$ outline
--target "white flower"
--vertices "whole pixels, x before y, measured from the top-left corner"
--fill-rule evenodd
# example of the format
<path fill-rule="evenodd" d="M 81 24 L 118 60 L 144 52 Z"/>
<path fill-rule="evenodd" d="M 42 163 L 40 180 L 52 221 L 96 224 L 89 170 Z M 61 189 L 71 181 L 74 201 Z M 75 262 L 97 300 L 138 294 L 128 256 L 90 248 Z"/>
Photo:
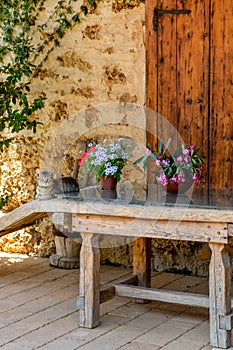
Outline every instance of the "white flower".
<path fill-rule="evenodd" d="M 105 175 L 110 175 L 111 171 L 110 172 L 110 168 L 107 168 L 104 172 Z"/>
<path fill-rule="evenodd" d="M 105 175 L 113 175 L 117 172 L 118 168 L 117 166 L 113 166 L 109 167 L 104 171 Z"/>
<path fill-rule="evenodd" d="M 124 151 L 123 150 L 121 156 L 123 159 L 127 159 L 128 157 L 126 152 Z"/>
<path fill-rule="evenodd" d="M 117 154 L 111 154 L 110 156 L 109 154 L 109 159 L 113 159 L 112 160 L 116 158 L 117 158 Z"/>

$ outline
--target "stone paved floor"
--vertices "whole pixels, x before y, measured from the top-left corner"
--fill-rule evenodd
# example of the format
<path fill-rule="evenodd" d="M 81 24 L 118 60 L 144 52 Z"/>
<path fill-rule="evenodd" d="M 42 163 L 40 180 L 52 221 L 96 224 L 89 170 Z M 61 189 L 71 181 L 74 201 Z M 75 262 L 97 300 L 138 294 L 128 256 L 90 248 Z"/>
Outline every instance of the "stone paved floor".
<path fill-rule="evenodd" d="M 101 305 L 101 325 L 94 329 L 84 329 L 78 327 L 78 312 L 75 306 L 75 301 L 78 294 L 78 280 L 79 270 L 66 270 L 50 267 L 48 259 L 0 253 L 0 349 L 9 350 L 25 349 L 30 350 L 34 349 L 49 350 L 72 350 L 76 349 L 87 350 L 186 350 L 211 350 L 209 343 L 209 331 L 208 310 L 204 309 L 157 302 L 151 302 L 147 304 L 137 304 L 127 298 L 117 297 Z M 153 273 L 152 285 L 161 288 L 208 293 L 207 279 L 166 273 Z M 130 269 L 108 266 L 101 266 L 101 283 L 105 284 L 130 273 Z"/>

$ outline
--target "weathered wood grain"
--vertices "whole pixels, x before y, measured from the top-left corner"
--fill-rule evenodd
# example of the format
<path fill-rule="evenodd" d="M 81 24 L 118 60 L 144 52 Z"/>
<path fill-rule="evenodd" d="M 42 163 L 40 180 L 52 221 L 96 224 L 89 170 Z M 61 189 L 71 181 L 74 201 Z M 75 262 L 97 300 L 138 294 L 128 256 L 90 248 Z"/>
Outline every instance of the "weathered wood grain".
<path fill-rule="evenodd" d="M 233 235 L 233 224 L 228 224 L 228 234 L 231 238 Z"/>
<path fill-rule="evenodd" d="M 112 282 L 111 282 L 107 284 L 100 286 L 100 304 L 105 302 L 115 297 L 115 284 L 129 284 L 136 285 L 138 280 L 137 276 L 132 274 L 133 275 L 128 275 L 118 279 L 115 281 L 114 282 L 114 286 Z"/>
<path fill-rule="evenodd" d="M 156 118 L 148 119 L 149 130 L 154 130 L 154 136 L 147 132 L 147 141 L 155 146 L 158 134 L 162 129 L 164 143 L 171 136 L 175 141 L 178 134 L 182 138 L 184 143 L 203 146 L 203 153 L 207 156 L 204 182 L 206 187 L 227 188 L 233 187 L 232 166 L 233 152 L 232 148 L 233 120 L 232 110 L 233 100 L 233 87 L 232 83 L 233 67 L 232 63 L 233 59 L 232 37 L 233 33 L 232 19 L 233 15 L 233 0 L 201 0 L 182 2 L 184 1 L 163 0 L 159 1 L 146 1 L 146 105 L 164 117 L 159 122 Z M 153 27 L 153 18 L 154 8 L 166 10 L 190 10 L 191 14 L 163 14 L 158 18 L 156 31 Z M 165 121 L 165 117 L 174 126 L 176 133 Z M 151 171 L 149 167 L 149 177 Z"/>
<path fill-rule="evenodd" d="M 158 17 L 157 41 L 157 82 L 156 80 L 157 88 L 157 104 L 155 107 L 156 111 L 163 117 L 159 119 L 158 129 L 158 133 L 160 133 L 160 138 L 165 144 L 171 136 L 172 140 L 171 145 L 176 148 L 177 142 L 177 115 L 178 113 L 177 94 L 177 25 L 178 15 L 165 14 Z M 176 3 L 172 0 L 168 0 L 159 2 L 159 9 L 169 10 L 176 9 Z"/>
<path fill-rule="evenodd" d="M 136 237 L 172 239 L 177 240 L 185 240 L 201 242 L 211 242 L 228 243 L 227 224 L 223 223 L 215 223 L 189 222 L 183 221 L 181 222 L 173 220 L 154 220 L 138 218 L 130 218 L 123 216 L 116 217 L 108 215 L 104 215 L 100 216 L 96 215 L 83 215 L 79 214 L 74 216 L 73 221 L 73 230 L 75 231 L 92 232 L 113 235 Z"/>
<path fill-rule="evenodd" d="M 221 348 L 228 348 L 231 344 L 231 330 L 223 329 L 220 328 L 220 317 L 227 316 L 231 311 L 231 272 L 230 261 L 228 253 L 226 249 L 226 245 L 220 244 L 214 244 L 210 243 L 209 245 L 212 251 L 210 266 L 209 283 L 210 311 L 210 337 L 212 345 Z"/>
<path fill-rule="evenodd" d="M 21 214 L 17 217 L 14 217 L 15 213 L 14 211 L 14 213 L 10 215 L 8 214 L 0 219 L 0 236 L 6 235 L 7 234 L 27 227 L 32 225 L 36 223 L 36 221 L 45 218 L 43 217 L 47 217 L 47 213 L 42 213 L 34 212 L 30 214 L 25 212 L 24 214 L 23 210 L 18 214 Z"/>
<path fill-rule="evenodd" d="M 151 288 L 151 289 L 143 287 L 136 286 L 122 285 L 115 285 L 115 291 L 116 295 L 134 298 L 139 298 L 149 300 L 153 300 L 165 302 L 174 303 L 185 305 L 189 305 L 203 307 L 209 308 L 209 300 L 208 296 L 200 294 L 182 292 Z"/>
<path fill-rule="evenodd" d="M 89 214 L 98 216 L 107 215 L 120 218 L 134 219 L 137 226 L 137 220 L 168 221 L 171 223 L 176 222 L 177 224 L 181 221 L 190 222 L 210 222 L 223 223 L 222 228 L 218 226 L 221 232 L 224 232 L 226 223 L 233 223 L 233 218 L 232 211 L 227 209 L 225 210 L 219 209 L 186 207 L 178 206 L 161 206 L 150 203 L 143 203 L 146 205 L 131 205 L 127 202 L 121 201 L 110 202 L 98 201 L 80 201 L 61 199 L 51 199 L 42 201 L 33 201 L 24 205 L 5 215 L 0 220 L 0 236 L 4 235 L 35 223 L 35 221 L 51 214 L 55 213 L 54 222 L 60 225 L 65 224 L 65 213 L 85 215 Z M 153 227 L 155 227 L 153 222 Z"/>
<path fill-rule="evenodd" d="M 146 63 L 147 61 L 146 70 L 146 88 L 147 92 L 146 97 L 146 107 L 149 109 L 154 111 L 157 100 L 157 83 L 156 85 L 157 77 L 157 59 L 156 61 L 157 43 L 156 41 L 157 37 L 157 33 L 153 29 L 153 19 L 154 7 L 158 7 L 158 0 L 152 1 L 145 1 L 145 23 L 147 29 L 145 33 L 146 49 Z M 151 142 L 152 145 L 154 140 L 153 137 L 153 133 L 148 134 L 148 142 Z M 149 125 L 148 126 L 147 130 L 151 129 Z M 153 123 L 151 127 L 156 127 Z M 150 119 L 152 123 L 154 120 Z"/>
<path fill-rule="evenodd" d="M 232 112 L 233 98 L 233 87 L 232 83 L 233 69 L 232 60 L 233 62 L 233 49 L 232 44 L 233 28 L 232 24 L 233 8 L 233 0 L 215 0 L 211 2 L 210 16 L 211 30 L 210 78 L 210 145 L 210 160 L 209 164 L 210 180 L 210 184 L 214 187 L 219 188 L 224 187 L 233 188 L 232 164 L 233 150 L 232 146 L 233 124 L 233 116 Z"/>
<path fill-rule="evenodd" d="M 151 285 L 151 240 L 147 238 L 142 237 L 135 240 L 133 250 L 134 248 L 133 255 L 133 270 L 134 274 L 138 277 L 138 285 L 141 286 L 146 287 L 150 287 Z"/>
<path fill-rule="evenodd" d="M 51 199 L 53 200 L 43 201 L 43 203 L 38 202 L 36 206 L 37 210 L 39 211 L 43 210 L 48 212 L 67 213 L 103 215 L 120 216 L 135 218 L 140 218 L 156 220 L 156 219 L 165 220 L 187 221 L 218 222 L 233 222 L 233 215 L 231 209 L 219 209 L 208 207 L 191 207 L 179 205 L 173 206 L 167 206 L 162 203 L 161 205 L 157 203 L 144 202 L 137 204 L 129 204 L 128 202 L 120 201 L 114 201 L 108 202 L 96 200 L 91 200 L 79 201 L 60 199 Z M 0 222 L 3 222 L 5 217 L 3 217 Z"/>
<path fill-rule="evenodd" d="M 80 326 L 87 328 L 93 328 L 99 325 L 100 321 L 99 317 L 100 309 L 99 311 L 100 299 L 100 259 L 99 240 L 99 236 L 92 233 L 81 234 L 83 240 L 80 255 L 80 290 L 79 297 L 83 302 L 80 308 Z"/>
<path fill-rule="evenodd" d="M 208 91 L 209 85 L 208 79 L 209 59 L 209 0 L 201 1 L 194 1 L 184 3 L 178 2 L 178 9 L 187 9 L 191 10 L 190 15 L 181 15 L 177 16 L 176 38 L 177 68 L 177 78 L 176 82 L 177 93 L 174 94 L 177 100 L 178 109 L 176 117 L 177 123 L 177 130 L 186 144 L 201 145 L 206 156 L 208 148 L 208 115 L 209 95 Z"/>
<path fill-rule="evenodd" d="M 150 203 L 130 204 L 123 201 L 106 202 L 102 201 L 86 201 L 59 199 L 51 199 L 42 201 L 34 201 L 25 205 L 6 215 L 0 221 L 0 233 L 4 234 L 25 224 L 33 223 L 35 218 L 51 214 L 55 223 L 68 231 L 81 232 L 83 241 L 80 256 L 80 293 L 77 304 L 80 310 L 80 326 L 90 328 L 96 327 L 99 323 L 100 287 L 99 273 L 100 265 L 99 238 L 98 234 L 106 234 L 130 236 L 139 239 L 135 244 L 135 267 L 134 271 L 138 278 L 139 283 L 148 285 L 149 273 L 149 255 L 147 255 L 147 238 L 158 238 L 188 240 L 202 242 L 210 242 L 212 253 L 210 272 L 210 297 L 211 341 L 214 346 L 226 348 L 231 345 L 229 333 L 230 324 L 231 296 L 230 285 L 231 275 L 229 257 L 225 245 L 229 243 L 228 228 L 231 233 L 232 219 L 232 210 L 175 206 L 161 206 Z M 182 303 L 200 306 L 207 305 L 206 298 L 196 295 L 178 295 L 156 290 L 154 291 L 148 288 L 119 285 L 116 289 L 119 295 L 132 296 L 137 299 L 148 299 Z M 113 288 L 109 287 L 107 293 L 101 295 L 104 300 L 113 296 Z M 222 324 L 224 329 L 220 328 L 220 319 Z"/>

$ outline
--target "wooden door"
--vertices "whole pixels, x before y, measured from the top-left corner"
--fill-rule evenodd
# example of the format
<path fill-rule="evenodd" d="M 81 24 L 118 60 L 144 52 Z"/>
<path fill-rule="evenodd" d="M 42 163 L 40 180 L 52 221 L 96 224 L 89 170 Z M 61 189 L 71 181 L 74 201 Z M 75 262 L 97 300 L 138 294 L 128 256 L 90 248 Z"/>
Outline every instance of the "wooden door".
<path fill-rule="evenodd" d="M 205 178 L 206 187 L 233 187 L 232 165 L 233 157 L 233 120 L 232 115 L 233 103 L 232 76 L 233 70 L 233 56 L 230 42 L 233 32 L 231 18 L 233 14 L 233 0 L 146 0 L 146 34 L 147 90 L 147 107 L 157 112 L 163 117 L 158 125 L 153 125 L 155 129 L 163 128 L 164 117 L 173 125 L 186 144 L 193 144 L 202 147 L 207 159 L 207 166 Z M 148 133 L 148 141 L 152 144 L 156 141 L 152 135 Z M 165 138 L 170 137 L 170 130 L 166 126 Z"/>

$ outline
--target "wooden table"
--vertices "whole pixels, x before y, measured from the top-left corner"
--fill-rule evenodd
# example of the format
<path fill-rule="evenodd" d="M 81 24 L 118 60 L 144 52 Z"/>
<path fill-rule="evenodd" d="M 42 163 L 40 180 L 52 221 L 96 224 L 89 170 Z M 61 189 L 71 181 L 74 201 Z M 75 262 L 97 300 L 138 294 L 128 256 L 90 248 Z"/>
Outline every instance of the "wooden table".
<path fill-rule="evenodd" d="M 231 342 L 231 332 L 233 321 L 233 315 L 231 307 L 231 267 L 227 248 L 233 235 L 233 194 L 231 189 L 228 194 L 223 196 L 214 191 L 214 197 L 204 195 L 198 196 L 191 203 L 181 196 L 166 198 L 166 205 L 164 201 L 152 202 L 132 202 L 120 200 L 105 201 L 100 199 L 77 198 L 56 198 L 45 200 L 35 200 L 24 205 L 3 216 L 0 220 L 0 237 L 33 224 L 35 220 L 40 219 L 48 215 L 52 215 L 52 219 L 58 230 L 65 233 L 69 237 L 73 237 L 81 231 L 82 245 L 80 257 L 80 291 L 77 303 L 80 310 L 80 326 L 90 328 L 98 326 L 100 322 L 99 312 L 100 302 L 106 300 L 109 294 L 129 297 L 142 300 L 154 300 L 209 308 L 210 314 L 210 342 L 214 349 L 233 349 Z M 212 252 L 209 275 L 209 296 L 197 294 L 155 289 L 150 288 L 151 267 L 150 246 L 151 238 L 174 240 L 181 240 L 208 243 Z M 100 287 L 100 254 L 99 243 L 101 235 L 126 236 L 131 237 L 134 241 L 134 272 L 128 281 L 122 281 L 108 288 L 106 293 Z"/>
<path fill-rule="evenodd" d="M 210 314 L 210 342 L 214 349 L 226 349 L 231 347 L 231 334 L 233 315 L 231 308 L 231 270 L 227 247 L 233 234 L 233 208 L 210 205 L 191 205 L 138 202 L 130 203 L 118 200 L 112 201 L 95 200 L 75 201 L 63 199 L 56 202 L 56 212 L 53 216 L 53 221 L 60 230 L 65 230 L 72 233 L 81 232 L 82 240 L 82 246 L 80 256 L 80 292 L 77 303 L 80 310 L 80 319 L 79 323 L 81 327 L 93 328 L 100 324 L 99 310 L 101 293 L 100 284 L 100 256 L 99 241 L 100 235 L 126 236 L 134 238 L 134 275 L 129 283 L 117 283 L 114 287 L 116 295 L 139 299 L 154 300 L 209 308 Z M 198 294 L 155 289 L 150 288 L 151 263 L 150 254 L 150 238 L 156 238 L 172 240 L 181 240 L 208 243 L 212 253 L 209 272 L 209 296 Z"/>

